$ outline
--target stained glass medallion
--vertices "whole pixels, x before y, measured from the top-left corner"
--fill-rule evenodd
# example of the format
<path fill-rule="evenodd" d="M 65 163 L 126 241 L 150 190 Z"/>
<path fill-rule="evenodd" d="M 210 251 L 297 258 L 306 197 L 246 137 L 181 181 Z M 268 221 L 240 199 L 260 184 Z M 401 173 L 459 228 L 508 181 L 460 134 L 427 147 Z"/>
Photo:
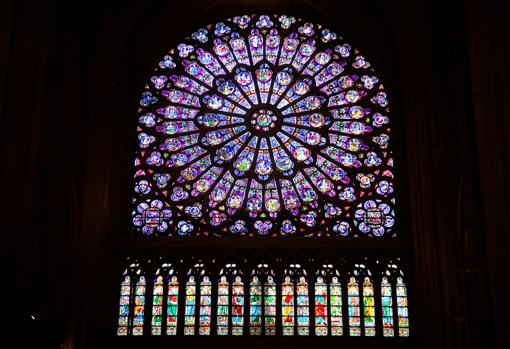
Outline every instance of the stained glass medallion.
<path fill-rule="evenodd" d="M 138 148 L 135 161 L 133 226 L 145 235 L 189 236 L 193 235 L 348 236 L 358 235 L 377 236 L 394 235 L 393 161 L 389 145 L 390 132 L 388 99 L 385 91 L 368 60 L 336 33 L 320 25 L 284 15 L 246 15 L 225 20 L 199 29 L 184 39 L 163 57 L 141 96 L 138 129 Z"/>

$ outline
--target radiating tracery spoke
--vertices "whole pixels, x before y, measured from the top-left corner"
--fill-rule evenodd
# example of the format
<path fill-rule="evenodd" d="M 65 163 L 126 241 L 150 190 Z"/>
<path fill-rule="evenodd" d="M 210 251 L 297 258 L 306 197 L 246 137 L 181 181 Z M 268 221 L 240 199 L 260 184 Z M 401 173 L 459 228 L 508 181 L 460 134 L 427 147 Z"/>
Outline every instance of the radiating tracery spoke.
<path fill-rule="evenodd" d="M 232 18 L 200 29 L 187 37 L 163 58 L 142 95 L 138 131 L 139 148 L 136 159 L 134 226 L 145 234 L 188 235 L 198 234 L 245 235 L 388 235 L 392 230 L 394 219 L 393 177 L 387 97 L 369 62 L 338 35 L 321 26 L 288 16 L 253 15 Z"/>

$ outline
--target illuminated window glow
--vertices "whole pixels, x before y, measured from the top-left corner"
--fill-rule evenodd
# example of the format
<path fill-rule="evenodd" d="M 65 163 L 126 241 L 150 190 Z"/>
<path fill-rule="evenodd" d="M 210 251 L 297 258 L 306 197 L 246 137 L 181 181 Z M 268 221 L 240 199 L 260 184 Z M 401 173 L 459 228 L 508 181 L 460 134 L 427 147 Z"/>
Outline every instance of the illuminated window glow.
<path fill-rule="evenodd" d="M 374 237 L 394 235 L 393 159 L 389 143 L 391 133 L 388 97 L 369 61 L 338 34 L 320 25 L 285 15 L 247 15 L 228 19 L 197 30 L 182 40 L 161 59 L 141 96 L 137 127 L 138 147 L 135 155 L 133 228 L 146 235 L 185 236 L 204 235 L 341 236 L 365 235 Z"/>
<path fill-rule="evenodd" d="M 215 277 L 206 271 L 205 262 L 194 263 L 188 272 L 181 298 L 178 279 L 171 264 L 163 264 L 147 282 L 138 263 L 131 264 L 124 274 L 121 284 L 117 336 L 142 335 L 162 336 L 191 335 L 210 335 L 214 328 L 214 334 L 223 336 L 234 335 L 271 336 L 279 334 L 285 336 L 332 336 L 373 337 L 380 333 L 385 337 L 409 337 L 408 296 L 403 271 L 392 261 L 379 277 L 372 275 L 364 260 L 363 264 L 354 264 L 353 269 L 344 276 L 331 264 L 324 264 L 316 270 L 313 284 L 309 285 L 308 271 L 299 264 L 291 264 L 278 275 L 265 263 L 258 264 L 246 279 L 237 264 L 226 264 Z M 150 330 L 144 333 L 144 313 L 148 311 Z M 152 289 L 152 297 L 146 305 L 147 289 Z M 343 312 L 344 303 L 347 311 L 345 318 Z M 179 315 L 182 306 L 184 313 Z M 379 283 L 380 289 L 375 287 Z"/>
<path fill-rule="evenodd" d="M 226 277 L 222 276 L 218 285 L 218 292 L 217 315 L 217 331 L 218 335 L 228 335 L 229 315 L 229 284 Z"/>
<path fill-rule="evenodd" d="M 133 335 L 137 336 L 139 335 L 143 335 L 144 316 L 145 310 L 145 300 L 146 284 L 145 277 L 141 276 L 135 287 L 135 303 L 134 308 L 133 331 Z"/>
<path fill-rule="evenodd" d="M 167 335 L 176 335 L 177 333 L 178 310 L 179 294 L 179 284 L 176 276 L 173 276 L 168 283 L 167 309 Z"/>
<path fill-rule="evenodd" d="M 154 283 L 153 294 L 152 319 L 152 326 L 151 335 L 161 335 L 161 331 L 163 315 L 163 297 L 164 285 L 162 276 L 158 276 Z"/>
<path fill-rule="evenodd" d="M 232 291 L 232 335 L 243 335 L 244 315 L 244 286 L 242 281 L 238 275 L 235 280 L 233 284 Z"/>
<path fill-rule="evenodd" d="M 201 335 L 210 335 L 211 315 L 211 283 L 206 275 L 200 285 L 200 310 L 199 333 Z"/>
<path fill-rule="evenodd" d="M 399 336 L 402 337 L 409 337 L 409 327 L 408 310 L 407 293 L 407 289 L 402 277 L 398 277 L 396 286 L 397 302 L 397 312 L 398 316 Z"/>
<path fill-rule="evenodd" d="M 359 288 L 358 283 L 354 277 L 351 277 L 348 284 L 348 298 L 349 320 L 349 330 L 350 336 L 361 336 L 361 326 L 360 307 Z"/>
<path fill-rule="evenodd" d="M 190 276 L 186 284 L 185 315 L 185 322 L 184 335 L 191 335 L 195 334 L 195 318 L 196 296 L 196 284 L 194 276 Z"/>
<path fill-rule="evenodd" d="M 382 312 L 383 334 L 386 337 L 394 337 L 393 311 L 392 290 L 391 285 L 386 277 L 383 277 L 381 284 L 381 302 Z"/>
<path fill-rule="evenodd" d="M 315 285 L 315 322 L 316 334 L 320 336 L 326 336 L 328 333 L 328 291 L 327 286 L 324 282 L 323 278 L 319 277 Z"/>
<path fill-rule="evenodd" d="M 131 284 L 130 277 L 127 275 L 121 285 L 120 300 L 120 305 L 118 326 L 117 335 L 121 335 L 123 336 L 128 335 L 128 328 L 130 313 L 129 309 L 131 300 Z"/>
<path fill-rule="evenodd" d="M 364 326 L 365 336 L 375 336 L 376 333 L 375 328 L 375 315 L 374 292 L 374 288 L 370 278 L 366 277 L 363 284 L 363 299 L 364 321 Z"/>
<path fill-rule="evenodd" d="M 294 335 L 294 325 L 295 327 L 294 310 L 295 305 L 294 298 L 294 285 L 291 280 L 290 276 L 286 276 L 284 281 L 282 285 L 282 317 L 283 335 Z"/>

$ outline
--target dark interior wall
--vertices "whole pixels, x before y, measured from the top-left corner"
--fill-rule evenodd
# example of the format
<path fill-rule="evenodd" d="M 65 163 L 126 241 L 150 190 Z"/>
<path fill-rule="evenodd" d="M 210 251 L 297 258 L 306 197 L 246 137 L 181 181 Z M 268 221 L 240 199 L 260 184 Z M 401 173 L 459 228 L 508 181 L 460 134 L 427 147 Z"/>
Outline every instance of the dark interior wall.
<path fill-rule="evenodd" d="M 510 246 L 509 223 L 505 218 L 510 126 L 506 116 L 509 110 L 508 47 L 510 31 L 504 25 L 505 16 L 510 13 L 506 2 L 469 1 L 461 3 L 438 1 L 252 1 L 140 1 L 129 4 L 57 1 L 34 2 L 10 0 L 0 5 L 0 130 L 4 224 L 3 245 L 8 284 L 7 308 L 9 313 L 7 328 L 12 347 L 24 347 L 35 343 L 40 347 L 104 347 L 110 341 L 116 308 L 118 286 L 114 277 L 119 257 L 118 238 L 129 217 L 131 155 L 135 145 L 135 115 L 139 93 L 157 60 L 183 34 L 226 15 L 267 9 L 291 14 L 334 27 L 370 59 L 392 94 L 395 121 L 398 131 L 395 150 L 400 167 L 402 202 L 407 206 L 402 217 L 411 234 L 415 284 L 412 310 L 416 347 L 501 347 L 509 307 L 504 298 L 510 293 L 506 253 Z"/>
<path fill-rule="evenodd" d="M 466 26 L 469 40 L 466 45 L 471 69 L 466 74 L 470 80 L 468 93 L 471 101 L 471 121 L 475 130 L 472 135 L 477 143 L 471 145 L 470 154 L 478 162 L 472 165 L 479 182 L 480 196 L 473 200 L 479 203 L 478 215 L 481 222 L 481 228 L 484 232 L 487 260 L 475 266 L 474 273 L 484 272 L 482 267 L 486 263 L 489 273 L 490 293 L 496 326 L 496 336 L 498 345 L 502 346 L 506 331 L 504 324 L 509 310 L 507 298 L 510 293 L 509 263 L 506 252 L 510 245 L 510 223 L 506 218 L 506 205 L 510 192 L 510 186 L 508 185 L 510 152 L 510 70 L 508 64 L 510 56 L 507 43 L 510 42 L 510 31 L 508 23 L 508 15 L 510 11 L 510 3 L 503 1 L 484 4 L 473 1 L 466 8 Z M 490 23 L 482 26 L 477 23 Z M 469 246 L 473 249 L 477 246 Z"/>

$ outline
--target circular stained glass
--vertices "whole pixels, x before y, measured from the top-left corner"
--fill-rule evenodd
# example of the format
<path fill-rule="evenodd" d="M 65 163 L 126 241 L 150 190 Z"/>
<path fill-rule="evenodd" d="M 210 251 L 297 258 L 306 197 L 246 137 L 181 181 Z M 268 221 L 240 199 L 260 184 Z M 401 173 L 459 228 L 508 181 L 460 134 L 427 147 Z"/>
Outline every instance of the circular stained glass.
<path fill-rule="evenodd" d="M 366 58 L 334 32 L 320 25 L 284 15 L 246 15 L 228 19 L 197 30 L 168 52 L 159 63 L 140 100 L 133 220 L 134 226 L 145 234 L 184 235 L 259 235 L 282 236 L 309 235 L 388 235 L 392 230 L 394 211 L 392 160 L 389 144 L 390 133 L 386 92 Z"/>

